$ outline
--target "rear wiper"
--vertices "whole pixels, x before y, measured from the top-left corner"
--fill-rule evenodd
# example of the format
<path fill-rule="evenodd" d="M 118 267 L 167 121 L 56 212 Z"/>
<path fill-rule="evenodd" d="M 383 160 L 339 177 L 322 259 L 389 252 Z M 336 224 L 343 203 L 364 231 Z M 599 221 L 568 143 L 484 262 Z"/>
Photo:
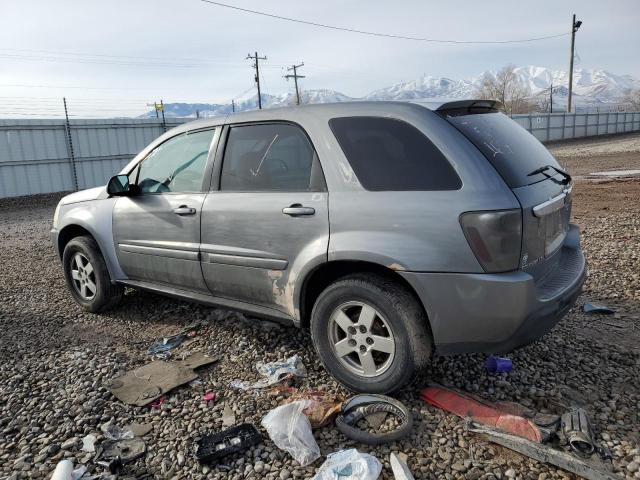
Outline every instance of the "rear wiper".
<path fill-rule="evenodd" d="M 571 176 L 565 171 L 559 168 L 552 165 L 546 165 L 541 167 L 540 167 L 527 174 L 527 176 L 531 176 L 539 174 L 544 174 L 547 178 L 551 179 L 557 183 L 564 185 L 567 185 L 571 180 Z M 561 181 L 558 181 L 553 178 L 553 175 L 549 175 L 546 171 L 552 169 L 557 173 L 561 174 L 565 178 Z"/>

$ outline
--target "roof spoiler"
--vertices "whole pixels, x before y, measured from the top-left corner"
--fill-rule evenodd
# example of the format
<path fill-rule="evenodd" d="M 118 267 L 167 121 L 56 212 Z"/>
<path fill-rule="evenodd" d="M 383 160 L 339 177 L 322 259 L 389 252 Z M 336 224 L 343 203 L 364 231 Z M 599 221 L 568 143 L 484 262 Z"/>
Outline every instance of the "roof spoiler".
<path fill-rule="evenodd" d="M 487 113 L 500 111 L 504 111 L 504 107 L 501 102 L 494 100 L 482 100 L 479 99 L 475 100 L 463 100 L 444 103 L 437 108 L 436 111 L 445 114 L 453 113 L 459 115 L 467 113 L 469 114 L 474 113 Z"/>

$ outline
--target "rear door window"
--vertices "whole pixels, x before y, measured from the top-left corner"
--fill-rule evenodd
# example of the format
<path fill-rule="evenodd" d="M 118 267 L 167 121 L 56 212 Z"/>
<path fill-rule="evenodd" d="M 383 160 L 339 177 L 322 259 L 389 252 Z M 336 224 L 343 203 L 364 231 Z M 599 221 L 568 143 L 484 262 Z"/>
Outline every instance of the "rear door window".
<path fill-rule="evenodd" d="M 250 191 L 254 192 L 277 191 L 314 191 L 323 189 L 324 180 L 315 151 L 307 137 L 300 127 L 289 124 L 274 123 L 230 127 L 222 167 L 220 189 L 228 191 Z"/>
<path fill-rule="evenodd" d="M 444 113 L 445 118 L 467 137 L 484 155 L 491 163 L 511 188 L 523 186 L 538 182 L 547 178 L 543 173 L 529 175 L 532 171 L 548 165 L 559 167 L 557 161 L 539 141 L 525 129 L 505 115 L 498 112 L 489 113 L 467 114 L 462 111 L 462 114 L 450 113 Z"/>
<path fill-rule="evenodd" d="M 431 141 L 416 128 L 403 121 L 389 118 L 375 117 L 344 117 L 331 119 L 329 124 L 343 151 L 362 186 L 371 191 L 454 190 L 461 188 L 461 180 L 450 163 Z"/>

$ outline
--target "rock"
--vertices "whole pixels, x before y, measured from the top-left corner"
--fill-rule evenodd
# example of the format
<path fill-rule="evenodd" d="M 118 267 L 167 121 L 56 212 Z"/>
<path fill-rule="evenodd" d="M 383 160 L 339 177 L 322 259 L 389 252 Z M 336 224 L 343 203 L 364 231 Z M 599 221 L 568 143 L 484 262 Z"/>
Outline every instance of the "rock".
<path fill-rule="evenodd" d="M 638 471 L 640 467 L 640 466 L 637 462 L 633 461 L 629 463 L 626 468 L 629 472 L 633 473 Z"/>
<path fill-rule="evenodd" d="M 285 469 L 281 470 L 281 471 L 279 476 L 280 480 L 285 480 L 289 479 L 291 475 L 289 471 L 290 470 Z"/>

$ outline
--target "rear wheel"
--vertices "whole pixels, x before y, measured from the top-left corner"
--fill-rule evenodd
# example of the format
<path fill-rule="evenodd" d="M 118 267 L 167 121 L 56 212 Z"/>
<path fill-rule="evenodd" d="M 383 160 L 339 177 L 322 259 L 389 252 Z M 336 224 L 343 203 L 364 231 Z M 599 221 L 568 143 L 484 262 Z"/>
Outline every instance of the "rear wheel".
<path fill-rule="evenodd" d="M 341 383 L 353 391 L 373 393 L 387 393 L 398 389 L 410 382 L 431 356 L 432 344 L 424 311 L 412 294 L 403 286 L 383 276 L 372 274 L 360 274 L 343 278 L 326 288 L 319 296 L 312 312 L 311 331 L 315 346 L 327 370 Z"/>
<path fill-rule="evenodd" d="M 112 284 L 104 259 L 95 240 L 89 236 L 80 236 L 72 239 L 65 247 L 63 254 L 63 266 L 66 283 L 75 301 L 88 311 L 93 312 L 105 311 L 117 305 L 122 298 L 124 291 L 124 286 Z"/>

